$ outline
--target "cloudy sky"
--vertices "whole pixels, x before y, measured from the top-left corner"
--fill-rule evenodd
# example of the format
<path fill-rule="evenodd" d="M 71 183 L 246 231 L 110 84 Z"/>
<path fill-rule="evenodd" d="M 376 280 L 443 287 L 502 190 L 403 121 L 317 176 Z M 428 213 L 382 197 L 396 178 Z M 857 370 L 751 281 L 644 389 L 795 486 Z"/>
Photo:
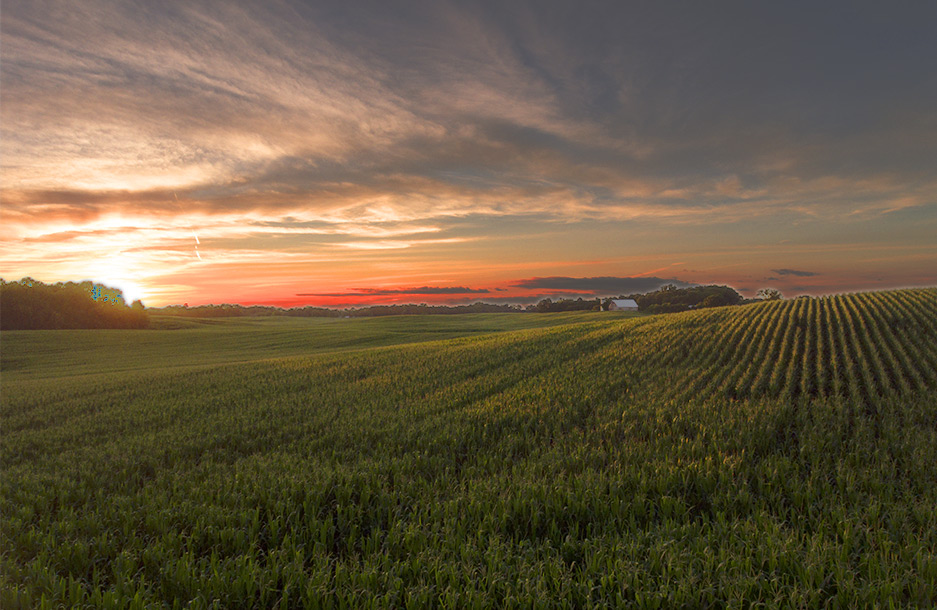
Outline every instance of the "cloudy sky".
<path fill-rule="evenodd" d="M 611 295 L 649 290 L 666 281 L 729 284 L 747 295 L 764 286 L 791 296 L 937 283 L 937 3 L 785 2 L 238 2 L 68 1 L 6 0 L 2 5 L 0 72 L 0 275 L 10 281 L 27 275 L 46 282 L 91 279 L 114 285 L 149 305 L 226 302 L 329 306 L 402 302 L 524 301 L 547 295 Z"/>

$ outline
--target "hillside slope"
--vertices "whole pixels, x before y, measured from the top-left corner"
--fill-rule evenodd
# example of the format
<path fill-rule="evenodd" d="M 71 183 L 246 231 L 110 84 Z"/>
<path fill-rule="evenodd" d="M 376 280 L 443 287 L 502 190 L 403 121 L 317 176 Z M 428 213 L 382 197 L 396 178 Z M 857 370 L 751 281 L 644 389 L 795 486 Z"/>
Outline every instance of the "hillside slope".
<path fill-rule="evenodd" d="M 5 384 L 2 411 L 2 607 L 51 603 L 109 605 L 156 604 L 231 607 L 343 603 L 351 607 L 425 605 L 607 605 L 716 607 L 756 603 L 803 606 L 934 605 L 937 593 L 937 290 L 925 289 L 788 301 L 625 320 L 584 318 L 576 324 L 407 345 L 207 367 Z"/>
<path fill-rule="evenodd" d="M 595 313 L 573 313 L 540 315 L 522 314 L 469 314 L 446 316 L 394 316 L 350 319 L 330 318 L 256 317 L 224 318 L 190 318 L 170 316 L 152 316 L 150 330 L 75 330 L 7 331 L 1 337 L 0 364 L 6 381 L 14 383 L 28 379 L 47 380 L 76 375 L 105 374 L 127 375 L 164 369 L 188 369 L 336 351 L 359 350 L 372 347 L 391 346 L 523 329 L 551 327 L 595 319 Z M 607 314 L 614 320 L 637 315 L 632 313 Z"/>
<path fill-rule="evenodd" d="M 841 395 L 858 402 L 869 402 L 881 397 L 904 395 L 935 387 L 937 377 L 937 290 L 909 290 L 770 302 L 734 310 L 722 309 L 719 314 L 701 312 L 654 323 L 648 342 L 641 344 L 642 362 L 648 369 L 675 369 L 683 372 L 677 398 L 686 399 L 712 396 L 730 398 L 773 397 L 793 400 L 802 397 Z"/>

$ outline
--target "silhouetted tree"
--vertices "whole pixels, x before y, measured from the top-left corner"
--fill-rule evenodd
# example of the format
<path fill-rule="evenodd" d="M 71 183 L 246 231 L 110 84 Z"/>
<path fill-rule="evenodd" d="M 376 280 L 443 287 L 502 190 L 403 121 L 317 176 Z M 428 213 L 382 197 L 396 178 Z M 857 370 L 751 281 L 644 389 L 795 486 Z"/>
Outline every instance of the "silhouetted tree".
<path fill-rule="evenodd" d="M 633 298 L 638 304 L 639 310 L 651 313 L 672 313 L 691 309 L 742 304 L 743 298 L 735 290 L 727 286 L 697 286 L 679 289 L 672 285 L 666 285 L 657 291 L 641 295 L 632 295 L 626 298 Z"/>
<path fill-rule="evenodd" d="M 0 328 L 7 330 L 90 328 L 145 328 L 148 324 L 148 313 L 139 300 L 132 307 L 127 306 L 120 290 L 89 282 L 76 283 L 72 282 L 48 285 L 28 277 L 16 282 L 6 282 L 0 278 Z"/>
<path fill-rule="evenodd" d="M 245 306 L 236 304 L 206 305 L 191 307 L 183 305 L 175 305 L 148 310 L 155 314 L 202 318 L 218 317 L 275 316 L 302 317 L 367 317 L 397 315 L 439 315 L 473 313 L 516 313 L 522 310 L 519 306 L 507 304 L 491 304 L 478 302 L 472 304 L 455 306 L 415 304 L 383 305 L 341 310 L 306 306 L 286 309 L 272 306 Z"/>

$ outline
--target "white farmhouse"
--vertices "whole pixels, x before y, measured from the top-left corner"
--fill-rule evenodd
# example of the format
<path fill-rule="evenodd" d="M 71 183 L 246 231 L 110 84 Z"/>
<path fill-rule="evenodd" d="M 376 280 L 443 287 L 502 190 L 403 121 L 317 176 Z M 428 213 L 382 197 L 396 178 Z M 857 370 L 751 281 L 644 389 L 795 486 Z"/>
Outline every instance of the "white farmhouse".
<path fill-rule="evenodd" d="M 631 299 L 619 299 L 617 300 L 612 300 L 608 307 L 608 311 L 638 311 L 638 306 L 635 300 Z"/>

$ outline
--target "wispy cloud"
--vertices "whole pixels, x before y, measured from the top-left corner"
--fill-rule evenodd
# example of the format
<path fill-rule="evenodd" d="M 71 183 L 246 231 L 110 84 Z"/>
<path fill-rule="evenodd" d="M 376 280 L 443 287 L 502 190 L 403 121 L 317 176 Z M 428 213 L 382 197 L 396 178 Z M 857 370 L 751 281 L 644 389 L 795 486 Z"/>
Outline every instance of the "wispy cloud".
<path fill-rule="evenodd" d="M 487 294 L 491 291 L 485 288 L 474 289 L 462 286 L 448 287 L 437 287 L 423 286 L 414 288 L 388 289 L 364 288 L 356 288 L 352 292 L 330 293 L 299 293 L 295 296 L 334 297 L 363 297 L 406 295 L 468 295 Z"/>
<path fill-rule="evenodd" d="M 816 276 L 821 274 L 815 272 L 791 269 L 783 269 L 771 269 L 772 272 L 782 276 L 810 277 Z"/>

